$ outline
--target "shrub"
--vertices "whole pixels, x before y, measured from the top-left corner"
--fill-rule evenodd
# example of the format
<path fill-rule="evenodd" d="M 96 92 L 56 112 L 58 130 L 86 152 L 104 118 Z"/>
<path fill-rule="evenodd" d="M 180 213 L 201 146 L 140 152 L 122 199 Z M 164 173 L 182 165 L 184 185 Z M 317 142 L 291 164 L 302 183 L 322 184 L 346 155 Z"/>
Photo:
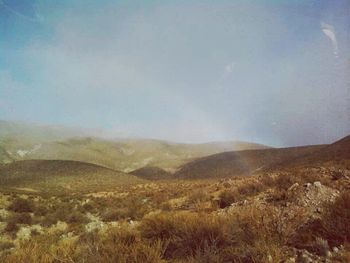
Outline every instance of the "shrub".
<path fill-rule="evenodd" d="M 280 189 L 286 190 L 292 186 L 292 185 L 298 181 L 294 176 L 287 174 L 281 174 L 276 178 L 275 178 L 274 182 L 274 186 Z"/>
<path fill-rule="evenodd" d="M 31 201 L 24 199 L 20 198 L 16 198 L 8 208 L 8 210 L 10 210 L 16 212 L 21 212 L 19 213 L 26 212 L 33 212 L 34 210 L 34 205 Z"/>
<path fill-rule="evenodd" d="M 109 263 L 120 262 L 137 263 L 141 262 L 148 263 L 166 263 L 162 258 L 163 248 L 160 242 L 150 243 L 137 241 L 133 238 L 136 234 L 126 229 L 120 230 L 115 230 L 111 229 L 107 234 L 101 235 L 95 232 L 81 235 L 78 240 L 72 239 L 60 239 L 59 235 L 50 235 L 46 234 L 32 237 L 30 241 L 24 242 L 20 244 L 20 248 L 14 251 L 14 253 L 3 255 L 0 254 L 0 261 L 5 263 L 22 262 L 44 262 L 48 263 L 65 262 L 90 263 L 100 262 Z"/>
<path fill-rule="evenodd" d="M 220 208 L 224 208 L 230 206 L 231 204 L 242 200 L 249 196 L 252 196 L 257 194 L 264 190 L 265 190 L 265 186 L 263 184 L 259 183 L 250 183 L 243 185 L 236 188 L 223 190 L 220 195 L 219 198 L 219 206 Z"/>
<path fill-rule="evenodd" d="M 77 223 L 82 224 L 87 223 L 88 220 L 85 215 L 77 211 L 73 211 L 65 220 L 67 223 L 74 224 L 79 224 Z"/>
<path fill-rule="evenodd" d="M 324 236 L 332 245 L 336 245 L 343 244 L 346 242 L 350 242 L 350 192 L 343 192 L 336 200 L 333 204 L 327 204 L 325 208 L 325 214 L 323 217 L 322 222 L 324 229 Z"/>
<path fill-rule="evenodd" d="M 8 222 L 4 230 L 6 232 L 15 234 L 13 233 L 16 233 L 19 229 L 19 228 L 16 222 L 15 222 L 12 221 Z"/>
<path fill-rule="evenodd" d="M 93 205 L 89 203 L 86 203 L 81 207 L 85 210 L 83 211 L 87 211 L 90 212 L 95 211 L 95 209 Z"/>
<path fill-rule="evenodd" d="M 48 212 L 48 211 L 47 207 L 43 206 L 38 206 L 35 208 L 34 215 L 39 216 L 45 216 Z"/>
<path fill-rule="evenodd" d="M 198 189 L 194 191 L 190 194 L 189 199 L 192 203 L 201 202 L 202 202 L 210 200 L 210 196 L 203 190 L 202 189 Z"/>
<path fill-rule="evenodd" d="M 57 223 L 59 219 L 57 218 L 56 214 L 47 214 L 44 218 L 41 223 L 41 225 L 45 227 L 49 227 Z"/>
<path fill-rule="evenodd" d="M 275 190 L 271 192 L 268 198 L 269 203 L 270 202 L 272 202 L 285 205 L 290 199 L 291 201 L 291 195 L 287 190 L 283 189 L 276 188 L 278 189 L 273 189 Z"/>
<path fill-rule="evenodd" d="M 17 213 L 19 214 L 15 214 L 8 219 L 9 222 L 13 222 L 17 224 L 28 224 L 28 225 L 32 223 L 32 218 L 30 214 L 28 213 Z"/>
<path fill-rule="evenodd" d="M 263 184 L 259 183 L 249 183 L 244 185 L 243 185 L 237 188 L 238 193 L 242 196 L 250 196 L 255 195 L 265 190 L 265 188 Z"/>
<path fill-rule="evenodd" d="M 221 208 L 225 208 L 229 206 L 233 203 L 238 201 L 239 199 L 239 195 L 237 191 L 235 190 L 231 190 L 225 189 L 224 191 L 220 193 L 219 198 L 219 207 Z"/>
<path fill-rule="evenodd" d="M 0 251 L 1 251 L 13 248 L 14 246 L 15 245 L 11 242 L 0 242 Z"/>
<path fill-rule="evenodd" d="M 219 249 L 230 244 L 230 240 L 225 232 L 227 224 L 223 224 L 222 219 L 212 216 L 203 216 L 199 214 L 187 213 L 163 213 L 147 217 L 141 222 L 140 229 L 142 237 L 152 241 L 160 240 L 166 244 L 165 255 L 168 258 L 180 258 L 190 256 L 194 256 L 199 253 L 203 252 L 209 247 Z"/>
<path fill-rule="evenodd" d="M 329 203 L 325 205 L 324 209 L 324 213 L 322 218 L 313 220 L 304 225 L 298 229 L 293 237 L 290 241 L 290 244 L 296 247 L 301 248 L 306 248 L 313 252 L 318 252 L 313 248 L 318 247 L 316 243 L 317 237 L 320 241 L 320 238 L 327 241 L 330 247 L 337 246 L 349 242 L 350 238 L 350 193 L 344 191 L 336 200 L 334 203 Z"/>
<path fill-rule="evenodd" d="M 126 208 L 122 209 L 122 208 L 118 209 L 110 209 L 106 211 L 106 212 L 102 214 L 102 220 L 105 222 L 109 222 L 116 221 L 127 218 L 128 216 L 128 209 Z"/>

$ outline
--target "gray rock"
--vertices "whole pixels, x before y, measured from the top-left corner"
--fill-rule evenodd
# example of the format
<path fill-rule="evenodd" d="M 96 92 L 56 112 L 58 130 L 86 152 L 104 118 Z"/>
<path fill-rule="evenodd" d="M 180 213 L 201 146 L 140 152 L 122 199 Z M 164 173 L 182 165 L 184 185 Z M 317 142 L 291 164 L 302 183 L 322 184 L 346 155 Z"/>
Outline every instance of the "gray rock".
<path fill-rule="evenodd" d="M 313 183 L 314 186 L 318 188 L 321 188 L 322 186 L 321 182 L 317 181 Z"/>

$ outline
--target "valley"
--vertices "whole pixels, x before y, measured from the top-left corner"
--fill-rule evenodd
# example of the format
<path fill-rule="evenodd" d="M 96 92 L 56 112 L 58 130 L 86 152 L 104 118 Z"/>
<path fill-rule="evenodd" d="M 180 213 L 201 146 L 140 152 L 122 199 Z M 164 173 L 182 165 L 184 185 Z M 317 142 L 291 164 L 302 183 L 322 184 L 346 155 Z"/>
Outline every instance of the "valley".
<path fill-rule="evenodd" d="M 350 208 L 350 173 L 349 136 L 330 144 L 285 148 L 271 148 L 252 143 L 227 143 L 190 145 L 151 140 L 120 140 L 109 141 L 92 137 L 58 139 L 57 136 L 43 140 L 34 131 L 30 136 L 23 132 L 15 136 L 1 134 L 2 163 L 0 167 L 0 262 L 9 262 L 173 262 L 349 262 L 350 256 L 349 240 Z"/>

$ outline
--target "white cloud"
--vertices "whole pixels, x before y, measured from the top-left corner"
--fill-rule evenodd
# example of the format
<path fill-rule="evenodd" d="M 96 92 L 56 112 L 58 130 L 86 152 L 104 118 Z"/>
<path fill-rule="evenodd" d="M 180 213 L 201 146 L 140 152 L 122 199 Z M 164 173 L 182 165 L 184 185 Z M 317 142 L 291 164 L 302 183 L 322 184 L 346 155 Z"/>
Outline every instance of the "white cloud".
<path fill-rule="evenodd" d="M 334 28 L 332 25 L 322 22 L 321 23 L 321 28 L 323 32 L 331 41 L 333 48 L 333 50 L 335 57 L 338 57 L 338 44 Z"/>

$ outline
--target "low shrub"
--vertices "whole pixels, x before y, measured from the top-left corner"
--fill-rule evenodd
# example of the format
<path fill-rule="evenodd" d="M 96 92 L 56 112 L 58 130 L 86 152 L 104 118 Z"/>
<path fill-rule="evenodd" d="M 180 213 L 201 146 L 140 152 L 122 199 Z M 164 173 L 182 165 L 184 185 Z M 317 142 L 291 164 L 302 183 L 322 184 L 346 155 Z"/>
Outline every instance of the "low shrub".
<path fill-rule="evenodd" d="M 47 207 L 40 205 L 42 206 L 37 206 L 34 211 L 34 215 L 37 216 L 44 216 L 49 212 Z"/>
<path fill-rule="evenodd" d="M 4 241 L 0 242 L 0 251 L 6 250 L 9 249 L 14 248 L 15 244 L 14 246 L 14 243 L 10 242 L 2 242 Z"/>
<path fill-rule="evenodd" d="M 224 208 L 230 206 L 231 204 L 245 199 L 246 197 L 253 196 L 265 190 L 265 186 L 263 184 L 253 182 L 255 183 L 250 183 L 233 188 L 229 189 L 224 189 L 219 196 L 219 206 L 220 208 Z"/>
<path fill-rule="evenodd" d="M 64 221 L 63 219 L 61 220 L 71 224 L 84 224 L 88 222 L 88 220 L 86 216 L 80 212 L 76 211 L 73 211 L 70 215 L 66 217 Z"/>
<path fill-rule="evenodd" d="M 343 244 L 350 241 L 350 192 L 343 192 L 336 200 L 333 204 L 331 202 L 325 206 L 325 213 L 322 219 L 322 223 L 325 231 L 324 236 L 332 245 L 336 245 Z"/>
<path fill-rule="evenodd" d="M 182 258 L 188 256 L 195 256 L 196 254 L 204 252 L 206 248 L 211 247 L 218 249 L 231 244 L 226 231 L 227 224 L 222 223 L 222 218 L 210 216 L 203 216 L 199 214 L 189 213 L 163 213 L 144 218 L 140 226 L 140 230 L 142 237 L 152 241 L 160 240 L 167 245 L 165 251 L 166 258 Z"/>
<path fill-rule="evenodd" d="M 101 217 L 102 217 L 102 221 L 107 222 L 117 221 L 122 219 L 126 219 L 128 216 L 128 209 L 126 208 L 121 208 L 117 209 L 109 209 L 105 212 L 103 213 Z"/>
<path fill-rule="evenodd" d="M 208 193 L 201 189 L 196 189 L 198 190 L 193 191 L 188 198 L 190 201 L 190 202 L 194 203 L 198 202 L 202 202 L 210 200 L 210 195 L 209 197 Z"/>
<path fill-rule="evenodd" d="M 23 213 L 24 212 L 33 212 L 34 210 L 34 205 L 32 201 L 25 199 L 20 198 L 16 198 L 12 203 L 13 204 L 9 205 L 8 210 L 15 212 Z"/>
<path fill-rule="evenodd" d="M 19 213 L 12 215 L 8 220 L 9 222 L 13 222 L 17 224 L 32 224 L 32 218 L 30 214 L 28 213 Z"/>
<path fill-rule="evenodd" d="M 19 229 L 19 228 L 16 222 L 10 221 L 10 223 L 9 221 L 4 229 L 5 232 L 15 234 Z"/>
<path fill-rule="evenodd" d="M 344 244 L 348 243 L 350 240 L 350 192 L 343 192 L 336 200 L 334 203 L 329 203 L 325 205 L 324 209 L 324 213 L 321 218 L 312 220 L 298 229 L 293 237 L 291 238 L 290 243 L 292 245 L 299 248 L 305 248 L 313 252 L 317 252 L 312 248 L 315 247 L 316 239 L 322 239 L 327 241 L 330 247 L 338 246 Z"/>
<path fill-rule="evenodd" d="M 35 236 L 29 241 L 21 243 L 19 248 L 12 253 L 0 255 L 0 262 L 6 263 L 23 262 L 33 263 L 40 262 L 52 263 L 63 262 L 90 263 L 100 262 L 109 263 L 120 262 L 137 263 L 141 262 L 148 263 L 166 263 L 162 258 L 163 248 L 160 242 L 150 243 L 144 242 L 140 242 L 134 238 L 135 234 L 126 229 L 120 230 L 115 230 L 111 229 L 108 233 L 102 235 L 95 232 L 83 234 L 78 240 L 72 239 L 61 239 L 59 235 L 49 234 Z"/>
<path fill-rule="evenodd" d="M 230 189 L 226 189 L 222 191 L 219 196 L 219 207 L 223 209 L 224 208 L 228 207 L 233 203 L 238 201 L 239 199 L 239 195 L 237 191 L 235 190 Z"/>

